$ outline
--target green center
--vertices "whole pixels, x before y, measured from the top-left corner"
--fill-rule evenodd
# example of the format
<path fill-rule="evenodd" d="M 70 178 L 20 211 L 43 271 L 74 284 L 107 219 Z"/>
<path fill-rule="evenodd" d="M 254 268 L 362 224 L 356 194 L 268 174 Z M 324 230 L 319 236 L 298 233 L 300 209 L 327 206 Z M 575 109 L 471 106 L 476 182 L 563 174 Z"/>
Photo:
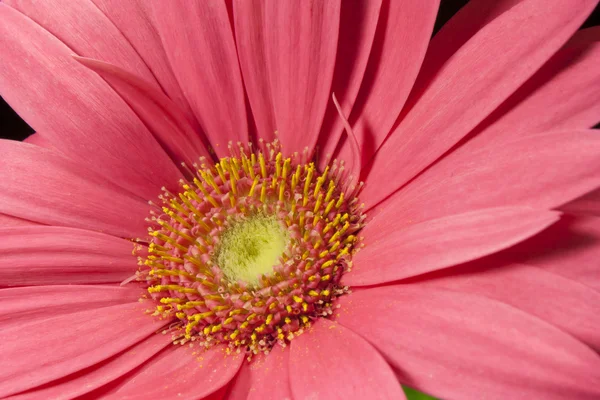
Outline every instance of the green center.
<path fill-rule="evenodd" d="M 249 217 L 232 225 L 222 234 L 220 244 L 216 256 L 216 260 L 220 268 L 229 279 L 235 281 L 243 281 L 253 285 L 257 284 L 261 275 L 270 275 L 273 271 L 273 266 L 279 263 L 279 259 L 285 250 L 289 240 L 288 232 L 276 218 L 258 214 Z"/>

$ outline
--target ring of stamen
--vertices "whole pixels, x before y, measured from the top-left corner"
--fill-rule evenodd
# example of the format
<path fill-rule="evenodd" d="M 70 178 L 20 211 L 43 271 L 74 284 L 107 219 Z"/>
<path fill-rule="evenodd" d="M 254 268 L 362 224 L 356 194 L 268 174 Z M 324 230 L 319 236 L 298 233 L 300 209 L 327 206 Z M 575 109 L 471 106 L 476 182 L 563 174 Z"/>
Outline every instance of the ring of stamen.
<path fill-rule="evenodd" d="M 161 197 L 160 212 L 153 212 L 147 256 L 140 258 L 142 278 L 147 281 L 149 295 L 157 304 L 153 314 L 178 319 L 178 342 L 199 341 L 204 344 L 227 343 L 232 348 L 247 348 L 250 352 L 268 351 L 276 342 L 284 346 L 309 325 L 313 319 L 332 314 L 332 300 L 348 291 L 339 285 L 341 275 L 350 268 L 352 254 L 356 251 L 357 233 L 362 227 L 365 217 L 352 188 L 344 190 L 339 185 L 344 170 L 336 163 L 319 173 L 313 163 L 301 163 L 298 156 L 284 158 L 275 143 L 264 151 L 250 152 L 243 149 L 211 166 L 203 164 L 189 180 L 181 181 L 181 191 L 176 194 L 166 191 Z"/>

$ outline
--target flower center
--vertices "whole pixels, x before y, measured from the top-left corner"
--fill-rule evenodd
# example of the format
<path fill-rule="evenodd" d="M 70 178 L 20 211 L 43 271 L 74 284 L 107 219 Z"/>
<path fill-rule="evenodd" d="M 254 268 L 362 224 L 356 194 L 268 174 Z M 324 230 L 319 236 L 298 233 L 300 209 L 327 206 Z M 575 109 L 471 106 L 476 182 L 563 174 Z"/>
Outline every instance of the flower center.
<path fill-rule="evenodd" d="M 284 226 L 274 217 L 258 214 L 246 218 L 234 224 L 222 234 L 219 248 L 216 255 L 216 263 L 221 269 L 226 277 L 232 281 L 240 280 L 256 286 L 260 275 L 270 276 L 274 268 L 288 244 L 289 236 Z"/>
<path fill-rule="evenodd" d="M 348 291 L 339 285 L 341 275 L 350 267 L 352 254 L 356 251 L 357 235 L 365 220 L 353 188 L 342 188 L 343 167 L 337 161 L 320 173 L 313 163 L 301 162 L 299 155 L 284 159 L 276 143 L 265 146 L 265 150 L 253 152 L 242 148 L 213 165 L 202 163 L 188 179 L 180 181 L 181 189 L 176 195 L 167 191 L 159 197 L 162 203 L 151 215 L 150 242 L 146 256 L 140 258 L 140 277 L 147 281 L 149 296 L 157 302 L 153 314 L 177 320 L 171 327 L 175 342 L 199 341 L 206 346 L 218 343 L 227 343 L 231 349 L 245 349 L 250 352 L 267 351 L 276 343 L 285 346 L 316 318 L 333 314 L 333 300 Z"/>

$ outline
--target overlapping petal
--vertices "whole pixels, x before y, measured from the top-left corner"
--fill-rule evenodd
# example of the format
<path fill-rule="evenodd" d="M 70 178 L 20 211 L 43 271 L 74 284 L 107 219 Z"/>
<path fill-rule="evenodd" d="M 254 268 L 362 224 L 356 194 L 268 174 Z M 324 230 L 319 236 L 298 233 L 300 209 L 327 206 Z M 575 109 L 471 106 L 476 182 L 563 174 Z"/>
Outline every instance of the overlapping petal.
<path fill-rule="evenodd" d="M 72 58 L 73 51 L 49 33 L 24 15 L 4 4 L 0 4 L 0 15 L 3 22 L 0 26 L 0 41 L 5 59 L 22 60 L 18 63 L 3 63 L 3 72 L 0 76 L 0 89 L 4 98 L 39 134 L 47 137 L 57 149 L 75 161 L 101 174 L 114 183 L 146 199 L 154 199 L 159 193 L 162 186 L 175 187 L 181 173 L 139 119 L 121 98 L 99 77 Z"/>
<path fill-rule="evenodd" d="M 144 312 L 145 304 L 136 302 L 95 309 L 89 309 L 76 313 L 56 316 L 35 321 L 23 326 L 17 326 L 0 332 L 4 360 L 10 360 L 10 368 L 1 368 L 0 373 L 0 396 L 6 396 L 30 389 L 77 372 L 109 358 L 146 338 L 160 328 L 165 322 L 149 318 Z"/>
<path fill-rule="evenodd" d="M 317 141 L 323 118 L 330 96 L 337 49 L 340 19 L 340 1 L 265 2 L 241 0 L 234 2 L 234 17 L 239 56 L 250 104 L 257 119 L 258 134 L 268 142 L 273 140 L 275 131 L 277 131 L 285 153 L 303 152 L 306 147 L 310 156 Z"/>
<path fill-rule="evenodd" d="M 430 394 L 451 399 L 469 398 L 476 394 L 484 394 L 491 398 L 531 399 L 538 398 L 562 400 L 567 398 L 594 399 L 600 395 L 600 356 L 587 346 L 552 325 L 510 306 L 484 297 L 438 289 L 426 289 L 418 285 L 398 285 L 359 291 L 339 299 L 341 307 L 337 314 L 337 321 L 365 338 L 382 353 L 395 369 L 401 382 Z"/>
<path fill-rule="evenodd" d="M 290 373 L 295 370 L 289 365 L 289 349 L 276 345 L 272 349 L 268 354 L 259 354 L 253 357 L 251 362 L 243 364 L 230 389 L 227 399 L 235 399 L 260 400 L 268 398 L 274 398 L 284 400 L 292 400 L 292 395 L 289 381 L 290 379 Z"/>
<path fill-rule="evenodd" d="M 135 257 L 132 256 L 133 245 L 130 241 L 102 233 L 73 228 L 37 225 L 36 224 L 7 228 L 0 228 L 0 256 L 3 261 L 0 265 L 0 286 L 47 285 L 105 283 L 119 283 L 132 276 L 137 268 Z"/>
<path fill-rule="evenodd" d="M 244 99 L 244 92 L 235 47 L 233 34 L 228 17 L 225 2 L 193 2 L 185 1 L 163 2 L 150 2 L 153 15 L 153 21 L 162 41 L 167 58 L 181 88 L 217 155 L 221 157 L 228 156 L 227 146 L 229 141 L 246 143 L 248 139 L 247 120 Z"/>
<path fill-rule="evenodd" d="M 516 208 L 497 208 L 480 210 L 427 221 L 413 225 L 407 224 L 403 226 L 397 221 L 390 221 L 384 226 L 380 224 L 379 231 L 365 232 L 365 247 L 352 258 L 353 269 L 342 277 L 342 285 L 361 286 L 385 283 L 418 275 L 466 262 L 502 250 L 536 234 L 558 220 L 559 214 L 555 212 Z"/>
<path fill-rule="evenodd" d="M 344 327 L 326 319 L 318 321 L 306 332 L 292 341 L 289 358 L 291 368 L 290 375 L 290 383 L 294 399 L 329 398 L 341 398 L 354 400 L 371 399 L 403 399 L 404 395 L 391 368 L 374 348 L 362 338 Z"/>
<path fill-rule="evenodd" d="M 506 206 L 522 206 L 546 209 L 554 208 L 584 194 L 600 185 L 600 136 L 595 131 L 576 130 L 539 133 L 505 140 L 467 152 L 457 150 L 442 159 L 393 196 L 374 212 L 372 220 L 364 231 L 374 230 L 392 220 L 412 223 L 482 208 Z"/>
<path fill-rule="evenodd" d="M 131 238 L 142 237 L 146 235 L 145 219 L 148 214 L 148 204 L 79 164 L 53 151 L 25 143 L 3 140 L 0 143 L 0 152 L 3 156 L 3 161 L 0 165 L 0 174 L 3 178 L 0 182 L 0 212 L 11 216 L 49 225 L 73 227 L 99 231 L 118 236 Z"/>
<path fill-rule="evenodd" d="M 107 393 L 103 393 L 103 398 L 124 400 L 153 398 L 168 399 L 174 398 L 195 399 L 203 399 L 225 387 L 233 378 L 239 369 L 244 359 L 242 354 L 226 354 L 224 346 L 215 346 L 206 350 L 174 345 L 166 348 L 155 357 L 149 360 L 134 371 Z"/>
<path fill-rule="evenodd" d="M 584 0 L 571 2 L 540 0 L 526 0 L 511 8 L 486 25 L 470 39 L 439 68 L 416 103 L 392 133 L 375 157 L 368 173 L 371 179 L 367 178 L 361 199 L 370 207 L 380 202 L 411 179 L 448 150 L 475 127 L 530 77 L 563 45 L 582 23 L 596 4 L 595 0 Z M 379 185 L 376 181 L 384 181 L 386 185 Z"/>

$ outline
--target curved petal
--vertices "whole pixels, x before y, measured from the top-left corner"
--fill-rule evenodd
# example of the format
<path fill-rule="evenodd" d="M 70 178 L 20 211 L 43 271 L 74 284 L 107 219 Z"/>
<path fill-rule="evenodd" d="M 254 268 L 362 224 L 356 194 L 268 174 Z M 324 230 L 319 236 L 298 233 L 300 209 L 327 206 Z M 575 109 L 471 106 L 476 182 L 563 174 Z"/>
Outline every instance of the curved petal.
<path fill-rule="evenodd" d="M 113 182 L 146 199 L 154 199 L 160 192 L 161 186 L 174 187 L 182 175 L 152 136 L 123 100 L 99 77 L 73 59 L 71 50 L 58 40 L 22 14 L 4 4 L 0 4 L 0 16 L 3 22 L 0 26 L 0 42 L 3 58 L 12 60 L 11 64 L 5 62 L 0 78 L 0 91 L 9 104 L 38 132 L 50 140 L 62 153 L 105 176 Z"/>
<path fill-rule="evenodd" d="M 232 384 L 231 390 L 228 394 L 228 399 L 251 400 L 275 399 L 282 400 L 292 400 L 289 372 L 289 348 L 283 348 L 276 344 L 268 354 L 260 354 L 253 356 L 252 361 L 243 364 L 237 376 Z"/>
<path fill-rule="evenodd" d="M 364 339 L 337 323 L 324 319 L 320 319 L 309 329 L 291 342 L 289 359 L 290 365 L 294 367 L 290 377 L 291 388 L 295 399 L 305 399 L 340 398 L 352 400 L 375 399 L 405 399 L 404 394 L 392 370 L 381 355 L 368 343 Z"/>
<path fill-rule="evenodd" d="M 34 322 L 47 319 L 50 309 L 52 317 L 94 309 L 137 301 L 143 293 L 142 289 L 132 286 L 127 287 L 111 286 L 75 285 L 55 285 L 53 286 L 27 287 L 0 289 L 0 301 L 2 305 L 0 309 L 0 324 L 3 330 L 28 324 Z"/>
<path fill-rule="evenodd" d="M 560 210 L 570 213 L 578 215 L 589 215 L 593 216 L 600 217 L 600 189 L 590 192 L 583 196 L 560 207 Z"/>
<path fill-rule="evenodd" d="M 600 357 L 587 346 L 557 328 L 508 305 L 478 296 L 415 285 L 390 286 L 360 291 L 339 299 L 338 322 L 364 337 L 380 351 L 393 366 L 402 382 L 421 391 L 446 398 L 472 398 L 484 393 L 490 398 L 530 399 L 535 398 L 552 400 L 577 399 L 594 399 L 600 397 Z"/>
<path fill-rule="evenodd" d="M 594 130 L 579 131 L 565 131 L 526 135 L 469 152 L 453 152 L 432 166 L 375 210 L 373 221 L 368 225 L 376 225 L 387 220 L 418 222 L 477 209 L 506 206 L 520 206 L 545 209 L 554 208 L 584 194 L 600 185 L 600 136 Z M 385 182 L 373 176 L 372 184 Z"/>
<path fill-rule="evenodd" d="M 508 304 L 554 325 L 600 351 L 600 333 L 597 328 L 600 324 L 600 293 L 585 285 L 539 268 L 515 263 L 497 262 L 487 259 L 447 270 L 442 273 L 419 281 L 419 285 L 441 288 L 488 297 Z"/>
<path fill-rule="evenodd" d="M 11 227 L 30 226 L 34 225 L 35 226 L 39 225 L 38 223 L 24 219 L 15 217 L 8 215 L 0 213 L 0 229 L 3 228 Z"/>
<path fill-rule="evenodd" d="M 574 280 L 600 291 L 600 274 L 598 270 L 600 257 L 600 218 L 585 216 L 572 217 L 566 216 L 556 224 L 545 231 L 512 248 L 507 250 L 502 254 L 517 262 L 534 265 Z"/>
<path fill-rule="evenodd" d="M 180 107 L 195 130 L 199 131 L 200 127 L 178 83 L 166 57 L 166 53 L 162 45 L 161 39 L 152 22 L 152 15 L 149 2 L 141 0 L 132 0 L 125 2 L 121 0 L 92 0 L 95 4 L 114 24 L 135 49 L 156 78 L 164 92 Z"/>
<path fill-rule="evenodd" d="M 30 389 L 80 371 L 106 359 L 141 341 L 164 325 L 164 321 L 157 320 L 143 313 L 147 305 L 137 302 L 96 309 L 91 309 L 73 314 L 61 315 L 5 330 L 0 331 L 0 339 L 2 343 L 2 360 L 10 360 L 10 367 L 0 369 L 0 396 L 6 396 Z"/>
<path fill-rule="evenodd" d="M 5 286 L 110 283 L 118 283 L 133 275 L 138 269 L 136 258 L 132 255 L 133 243 L 123 239 L 97 232 L 71 228 L 38 225 L 8 228 L 0 228 L 0 257 L 3 261 L 0 265 L 0 285 Z"/>
<path fill-rule="evenodd" d="M 0 203 L 0 213 L 49 225 L 67 226 L 99 231 L 118 236 L 133 238 L 147 236 L 145 219 L 148 215 L 149 205 L 125 192 L 83 166 L 70 160 L 55 152 L 32 145 L 14 141 L 0 140 L 0 152 L 3 156 L 3 161 L 0 165 Z"/>
<path fill-rule="evenodd" d="M 181 110 L 169 99 L 161 91 L 156 89 L 143 80 L 114 65 L 88 58 L 75 57 L 77 61 L 99 74 L 111 85 L 132 108 L 171 157 L 177 164 L 184 162 L 191 167 L 201 157 L 205 157 L 210 161 L 211 157 L 197 132 L 192 127 Z"/>
<path fill-rule="evenodd" d="M 219 157 L 230 156 L 227 147 L 229 141 L 246 143 L 248 139 L 246 114 L 243 87 L 236 54 L 234 40 L 226 9 L 225 2 L 200 2 L 178 1 L 164 2 L 150 2 L 154 18 L 154 22 L 160 36 L 170 64 L 186 98 L 189 102 L 195 115 Z"/>
<path fill-rule="evenodd" d="M 559 0 L 527 0 L 515 6 L 490 22 L 461 47 L 438 71 L 414 106 L 391 134 L 373 160 L 368 175 L 388 183 L 384 185 L 370 184 L 368 177 L 361 197 L 368 207 L 375 205 L 402 186 L 448 150 L 473 129 L 520 86 L 567 41 L 594 8 L 597 0 L 578 0 L 567 3 Z"/>
<path fill-rule="evenodd" d="M 149 337 L 112 357 L 83 371 L 55 381 L 51 383 L 11 397 L 10 400 L 27 400 L 76 398 L 87 394 L 125 375 L 149 360 L 153 356 L 172 343 L 170 336 L 159 334 L 151 334 Z"/>
<path fill-rule="evenodd" d="M 37 133 L 33 133 L 33 134 L 23 140 L 23 142 L 36 145 L 42 147 L 54 150 L 56 151 L 56 149 L 52 144 L 50 140 L 49 140 L 44 136 Z"/>
<path fill-rule="evenodd" d="M 335 94 L 340 103 L 344 115 L 349 116 L 359 91 L 367 65 L 380 15 L 382 0 L 359 0 L 342 3 L 340 18 L 340 29 L 335 66 L 331 91 Z M 344 130 L 344 126 L 333 103 L 329 101 L 318 141 L 316 158 L 319 167 L 322 172 L 332 158 Z M 393 23 L 394 27 L 399 26 Z"/>
<path fill-rule="evenodd" d="M 519 208 L 497 208 L 495 209 L 484 209 L 427 221 L 413 225 L 404 226 L 393 220 L 387 225 L 378 224 L 367 232 L 360 232 L 365 238 L 365 247 L 352 258 L 352 271 L 342 276 L 342 285 L 361 286 L 390 282 L 445 268 L 479 258 L 507 248 L 541 231 L 559 219 L 559 213 L 552 211 L 542 211 Z"/>
<path fill-rule="evenodd" d="M 128 41 L 111 21 L 97 8 L 91 0 L 81 0 L 75 1 L 63 0 L 43 1 L 35 2 L 27 0 L 6 0 L 2 2 L 24 14 L 49 32 L 76 53 L 85 57 L 97 58 L 109 63 L 117 65 L 142 78 L 150 83 L 157 90 L 159 87 L 152 73 Z"/>
<path fill-rule="evenodd" d="M 428 1 L 424 2 L 419 0 L 399 1 L 389 0 L 383 3 L 374 43 L 358 96 L 349 117 L 361 148 L 363 165 L 367 164 L 388 135 L 406 101 L 415 81 L 428 47 L 439 5 L 439 0 Z M 350 143 L 343 139 L 338 158 L 348 161 L 351 154 Z"/>
<path fill-rule="evenodd" d="M 163 399 L 172 399 L 176 398 L 189 399 L 202 399 L 224 387 L 235 377 L 245 357 L 240 354 L 226 354 L 224 346 L 217 346 L 204 350 L 194 347 L 174 345 L 168 347 L 155 357 L 142 365 L 124 379 L 122 384 L 115 388 L 111 393 L 105 394 L 102 398 L 127 400 L 152 398 Z"/>
<path fill-rule="evenodd" d="M 519 136 L 551 130 L 576 129 L 592 128 L 600 119 L 600 82 L 599 75 L 594 66 L 600 64 L 600 26 L 579 32 L 538 71 L 470 134 L 475 137 L 456 151 L 468 151 Z"/>
<path fill-rule="evenodd" d="M 286 153 L 302 152 L 306 147 L 311 155 L 316 143 L 330 96 L 338 41 L 340 17 L 340 1 L 264 2 L 234 1 L 234 16 L 236 36 L 241 66 L 248 93 L 250 104 L 257 119 L 258 136 L 268 141 L 272 140 L 276 130 Z"/>

